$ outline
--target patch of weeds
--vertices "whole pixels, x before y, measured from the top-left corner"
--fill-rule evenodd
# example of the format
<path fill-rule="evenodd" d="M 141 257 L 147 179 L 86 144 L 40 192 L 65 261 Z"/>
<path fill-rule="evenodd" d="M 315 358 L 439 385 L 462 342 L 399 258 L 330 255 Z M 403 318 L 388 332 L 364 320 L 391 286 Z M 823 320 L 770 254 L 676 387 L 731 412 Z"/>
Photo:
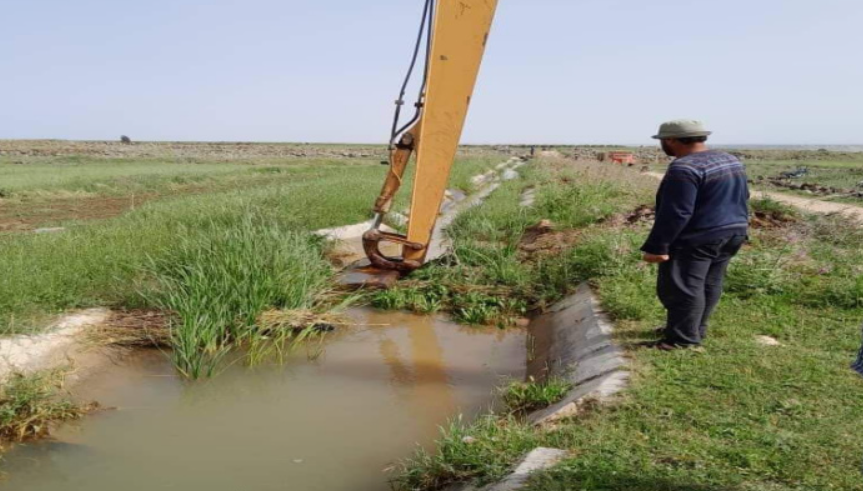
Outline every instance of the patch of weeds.
<path fill-rule="evenodd" d="M 656 274 L 654 269 L 633 262 L 630 266 L 620 271 L 618 275 L 612 280 L 605 281 L 601 279 L 596 280 L 599 289 L 603 291 L 603 308 L 611 317 L 617 320 L 624 320 L 639 321 L 651 319 L 657 320 L 663 317 L 663 310 L 656 300 Z"/>
<path fill-rule="evenodd" d="M 513 382 L 501 389 L 501 397 L 509 412 L 513 414 L 523 414 L 548 407 L 560 401 L 572 387 L 569 381 L 558 377 L 553 377 L 543 382 L 538 382 L 532 377 L 526 382 Z"/>
<path fill-rule="evenodd" d="M 265 167 L 261 167 L 253 168 L 252 171 L 256 173 L 263 174 L 282 174 L 291 172 L 291 168 L 280 166 L 269 166 Z"/>
<path fill-rule="evenodd" d="M 433 453 L 422 449 L 417 450 L 413 457 L 402 461 L 392 482 L 394 489 L 398 491 L 409 491 L 420 490 L 429 491 L 440 490 L 453 483 L 474 480 L 480 485 L 502 478 L 510 469 L 511 463 L 536 447 L 539 438 L 530 425 L 520 422 L 514 416 L 500 418 L 494 415 L 485 415 L 470 424 L 465 424 L 461 417 L 450 422 L 448 426 L 441 429 L 442 436 L 436 443 L 437 450 Z"/>
<path fill-rule="evenodd" d="M 529 272 L 526 266 L 520 262 L 517 253 L 517 247 L 513 245 L 485 245 L 472 241 L 466 241 L 455 244 L 454 254 L 462 264 L 468 267 L 474 267 L 481 271 L 486 284 L 510 285 L 511 286 L 525 284 L 529 279 Z"/>
<path fill-rule="evenodd" d="M 444 283 L 431 284 L 423 282 L 416 286 L 403 286 L 373 293 L 371 297 L 371 304 L 376 308 L 386 310 L 407 310 L 427 314 L 445 310 L 451 312 L 453 318 L 462 323 L 472 325 L 496 325 L 500 327 L 510 326 L 517 318 L 523 317 L 529 308 L 523 299 L 479 291 L 473 291 L 469 288 L 451 287 Z"/>
<path fill-rule="evenodd" d="M 8 379 L 0 392 L 0 441 L 9 442 L 19 442 L 48 435 L 50 424 L 79 418 L 92 408 L 79 405 L 73 402 L 62 389 L 63 372 L 55 370 L 26 375 L 18 373 L 14 374 Z"/>
<path fill-rule="evenodd" d="M 640 255 L 638 251 L 639 236 L 635 234 L 613 230 L 594 230 L 570 252 L 568 259 L 569 265 L 576 280 L 583 281 L 613 275 L 638 263 L 632 261 Z"/>
<path fill-rule="evenodd" d="M 766 197 L 764 198 L 750 200 L 749 205 L 753 213 L 769 216 L 783 222 L 791 222 L 801 219 L 801 214 L 797 209 L 771 198 Z"/>
<path fill-rule="evenodd" d="M 785 267 L 791 260 L 793 248 L 789 245 L 774 249 L 761 248 L 757 246 L 742 253 L 730 264 L 728 275 L 725 282 L 725 291 L 736 295 L 741 298 L 750 298 L 760 295 L 774 295 L 786 292 L 792 280 L 789 269 Z"/>
<path fill-rule="evenodd" d="M 840 215 L 812 215 L 807 218 L 806 224 L 809 228 L 808 235 L 815 237 L 824 242 L 830 245 L 846 248 L 852 247 L 856 248 L 863 243 L 863 228 L 852 220 Z"/>
<path fill-rule="evenodd" d="M 620 207 L 620 199 L 626 196 L 618 187 L 609 182 L 600 182 L 586 183 L 582 185 L 571 185 L 567 182 L 558 182 L 549 186 L 544 186 L 539 194 L 534 212 L 564 228 L 580 228 L 600 221 L 618 211 Z"/>
<path fill-rule="evenodd" d="M 432 285 L 432 286 L 421 288 L 417 287 L 399 288 L 394 288 L 377 292 L 371 298 L 372 305 L 376 308 L 384 310 L 408 310 L 423 313 L 433 313 L 442 309 L 448 297 L 449 293 L 446 287 L 442 285 Z"/>
<path fill-rule="evenodd" d="M 494 324 L 503 327 L 511 325 L 516 319 L 524 316 L 527 312 L 527 305 L 523 299 L 489 295 L 481 292 L 466 292 L 468 293 L 454 295 L 451 300 L 453 317 L 459 322 L 472 325 L 490 325 Z"/>

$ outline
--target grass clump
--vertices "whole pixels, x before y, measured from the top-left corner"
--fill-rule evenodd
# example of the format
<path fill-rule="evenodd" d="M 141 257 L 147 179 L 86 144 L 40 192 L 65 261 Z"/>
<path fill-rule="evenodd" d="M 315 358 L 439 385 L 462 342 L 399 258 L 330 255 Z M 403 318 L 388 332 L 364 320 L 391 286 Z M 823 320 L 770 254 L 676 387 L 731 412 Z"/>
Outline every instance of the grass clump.
<path fill-rule="evenodd" d="M 264 221 L 247 218 L 234 227 L 201 233 L 185 233 L 168 254 L 151 262 L 152 287 L 142 295 L 155 307 L 173 313 L 175 318 L 171 323 L 172 356 L 177 367 L 184 375 L 193 378 L 212 375 L 219 362 L 232 346 L 252 341 L 261 334 L 256 324 L 260 314 L 270 308 L 290 310 L 312 308 L 326 287 L 332 273 L 328 263 L 322 258 L 320 239 L 309 234 L 292 231 Z"/>
<path fill-rule="evenodd" d="M 451 421 L 447 427 L 441 429 L 441 438 L 436 441 L 436 449 L 433 453 L 420 448 L 412 458 L 402 461 L 392 482 L 393 487 L 399 491 L 428 490 L 440 490 L 453 483 L 474 480 L 479 486 L 503 477 L 510 469 L 511 463 L 536 447 L 539 439 L 530 426 L 520 422 L 513 416 L 502 418 L 489 414 L 480 417 L 468 425 L 460 417 Z"/>
<path fill-rule="evenodd" d="M 532 377 L 528 380 L 523 382 L 515 381 L 501 389 L 501 397 L 508 410 L 514 414 L 523 414 L 548 407 L 562 400 L 572 386 L 570 382 L 562 378 L 554 377 L 542 382 L 537 381 Z"/>
<path fill-rule="evenodd" d="M 749 202 L 750 209 L 753 214 L 759 214 L 769 215 L 786 222 L 798 220 L 802 214 L 796 209 L 786 204 L 773 199 L 769 197 L 762 197 L 764 198 L 754 199 Z"/>
<path fill-rule="evenodd" d="M 31 375 L 17 373 L 10 376 L 0 391 L 0 442 L 19 442 L 34 438 L 46 436 L 52 423 L 77 419 L 87 412 L 89 408 L 76 404 L 62 390 L 63 371 L 47 371 Z"/>

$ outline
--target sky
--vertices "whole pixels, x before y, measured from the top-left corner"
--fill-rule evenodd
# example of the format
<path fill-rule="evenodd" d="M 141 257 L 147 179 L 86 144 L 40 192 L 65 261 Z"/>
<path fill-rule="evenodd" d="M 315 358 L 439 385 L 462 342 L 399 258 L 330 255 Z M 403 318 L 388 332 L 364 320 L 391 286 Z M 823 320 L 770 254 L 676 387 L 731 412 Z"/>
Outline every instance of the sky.
<path fill-rule="evenodd" d="M 423 0 L 0 0 L 0 138 L 118 139 L 122 133 L 136 140 L 349 142 L 381 143 L 387 140 L 393 103 L 408 62 Z M 701 119 L 715 132 L 712 142 L 730 144 L 863 144 L 863 3 L 859 0 L 501 0 L 463 138 L 465 143 L 648 144 L 661 121 L 679 118 Z"/>

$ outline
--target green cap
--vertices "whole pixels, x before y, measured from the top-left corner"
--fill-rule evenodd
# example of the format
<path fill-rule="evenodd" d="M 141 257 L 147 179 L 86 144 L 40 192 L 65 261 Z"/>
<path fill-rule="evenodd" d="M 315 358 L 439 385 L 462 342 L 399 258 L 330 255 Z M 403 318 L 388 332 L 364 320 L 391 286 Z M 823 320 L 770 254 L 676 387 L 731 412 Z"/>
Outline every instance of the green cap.
<path fill-rule="evenodd" d="M 659 133 L 651 138 L 657 139 L 676 138 L 707 136 L 712 135 L 712 131 L 707 131 L 701 121 L 693 120 L 675 120 L 664 123 L 660 126 Z"/>

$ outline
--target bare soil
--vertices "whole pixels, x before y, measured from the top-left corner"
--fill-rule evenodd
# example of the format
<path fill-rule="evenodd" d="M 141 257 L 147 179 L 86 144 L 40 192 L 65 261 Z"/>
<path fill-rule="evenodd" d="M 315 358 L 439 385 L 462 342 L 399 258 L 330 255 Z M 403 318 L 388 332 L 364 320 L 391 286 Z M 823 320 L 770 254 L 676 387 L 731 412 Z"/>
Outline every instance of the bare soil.
<path fill-rule="evenodd" d="M 119 197 L 103 197 L 65 198 L 30 200 L 3 203 L 0 199 L 0 233 L 32 231 L 48 224 L 54 224 L 74 220 L 97 220 L 111 218 L 131 210 L 160 196 L 157 194 L 140 195 Z"/>
<path fill-rule="evenodd" d="M 554 256 L 570 249 L 579 239 L 582 233 L 578 230 L 555 230 L 555 226 L 550 220 L 543 220 L 535 225 L 527 229 L 521 239 L 519 246 L 520 258 L 524 261 L 534 261 L 549 257 Z"/>
<path fill-rule="evenodd" d="M 805 198 L 776 192 L 767 192 L 760 191 L 752 193 L 752 196 L 758 198 L 769 198 L 792 206 L 805 211 L 824 214 L 837 214 L 845 216 L 859 223 L 863 223 L 863 207 L 858 206 L 827 202 L 821 200 Z"/>

